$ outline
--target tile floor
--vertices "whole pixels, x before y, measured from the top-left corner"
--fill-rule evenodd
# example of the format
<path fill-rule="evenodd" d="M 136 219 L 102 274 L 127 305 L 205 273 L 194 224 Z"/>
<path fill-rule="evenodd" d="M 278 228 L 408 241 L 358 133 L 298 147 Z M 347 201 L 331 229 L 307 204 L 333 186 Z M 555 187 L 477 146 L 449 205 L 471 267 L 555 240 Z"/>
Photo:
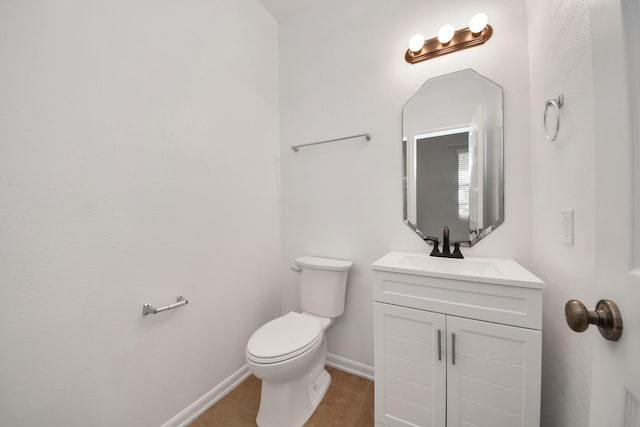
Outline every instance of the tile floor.
<path fill-rule="evenodd" d="M 329 367 L 326 368 L 332 379 L 331 384 L 323 400 L 304 427 L 370 427 L 374 425 L 374 386 L 372 381 Z M 193 422 L 189 427 L 243 427 L 256 426 L 255 420 L 259 406 L 261 386 L 261 381 L 252 375 Z"/>

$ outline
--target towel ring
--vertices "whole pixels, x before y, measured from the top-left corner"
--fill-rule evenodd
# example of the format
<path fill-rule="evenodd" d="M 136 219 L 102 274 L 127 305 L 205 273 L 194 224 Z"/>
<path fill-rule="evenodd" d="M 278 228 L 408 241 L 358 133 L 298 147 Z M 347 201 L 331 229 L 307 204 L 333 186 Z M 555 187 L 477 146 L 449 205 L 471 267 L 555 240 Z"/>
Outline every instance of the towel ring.
<path fill-rule="evenodd" d="M 547 100 L 545 105 L 544 116 L 544 130 L 545 136 L 547 140 L 552 142 L 556 140 L 559 132 L 560 122 L 560 109 L 564 103 L 564 95 L 560 94 L 556 99 Z M 557 119 L 556 124 L 555 131 L 553 135 L 550 134 L 548 128 L 547 119 L 549 107 L 553 107 L 556 111 Z"/>

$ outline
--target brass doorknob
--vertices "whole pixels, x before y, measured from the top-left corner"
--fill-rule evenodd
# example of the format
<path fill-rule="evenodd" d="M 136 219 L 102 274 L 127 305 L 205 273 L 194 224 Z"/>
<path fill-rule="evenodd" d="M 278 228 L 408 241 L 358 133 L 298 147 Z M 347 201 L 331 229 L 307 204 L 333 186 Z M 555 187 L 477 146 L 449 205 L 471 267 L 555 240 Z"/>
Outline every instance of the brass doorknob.
<path fill-rule="evenodd" d="M 623 329 L 622 316 L 617 306 L 613 301 L 603 299 L 598 302 L 595 311 L 589 311 L 581 301 L 577 300 L 571 300 L 566 303 L 565 308 L 565 316 L 568 326 L 573 330 L 577 332 L 583 332 L 588 328 L 589 324 L 596 324 L 602 336 L 607 340 L 616 341 L 620 339 Z"/>

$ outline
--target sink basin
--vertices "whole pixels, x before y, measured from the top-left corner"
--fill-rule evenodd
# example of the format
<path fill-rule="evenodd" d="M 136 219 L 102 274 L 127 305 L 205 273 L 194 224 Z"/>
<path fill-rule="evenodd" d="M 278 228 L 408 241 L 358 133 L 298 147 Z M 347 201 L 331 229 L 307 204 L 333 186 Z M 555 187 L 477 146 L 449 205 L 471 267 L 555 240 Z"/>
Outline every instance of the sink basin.
<path fill-rule="evenodd" d="M 496 258 L 467 257 L 463 259 L 441 258 L 431 257 L 426 254 L 392 251 L 375 262 L 372 266 L 373 270 L 408 274 L 497 284 L 522 286 L 541 289 L 545 286 L 541 280 L 512 259 Z"/>
<path fill-rule="evenodd" d="M 400 258 L 399 265 L 420 268 L 429 271 L 439 271 L 443 273 L 447 273 L 459 275 L 476 274 L 493 274 L 497 275 L 502 274 L 498 266 L 494 263 L 490 262 L 465 259 L 450 259 L 411 255 Z"/>

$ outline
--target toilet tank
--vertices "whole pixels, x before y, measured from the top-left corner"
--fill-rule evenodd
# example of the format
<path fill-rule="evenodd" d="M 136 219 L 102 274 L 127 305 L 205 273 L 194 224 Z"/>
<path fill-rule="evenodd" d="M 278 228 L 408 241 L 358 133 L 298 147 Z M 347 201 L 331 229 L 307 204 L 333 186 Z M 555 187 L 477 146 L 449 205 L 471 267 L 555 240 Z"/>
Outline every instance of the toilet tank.
<path fill-rule="evenodd" d="M 346 287 L 349 270 L 352 265 L 351 261 L 307 256 L 295 258 L 296 264 L 301 267 L 299 279 L 301 308 L 305 312 L 324 317 L 334 318 L 343 314 L 345 302 Z"/>

